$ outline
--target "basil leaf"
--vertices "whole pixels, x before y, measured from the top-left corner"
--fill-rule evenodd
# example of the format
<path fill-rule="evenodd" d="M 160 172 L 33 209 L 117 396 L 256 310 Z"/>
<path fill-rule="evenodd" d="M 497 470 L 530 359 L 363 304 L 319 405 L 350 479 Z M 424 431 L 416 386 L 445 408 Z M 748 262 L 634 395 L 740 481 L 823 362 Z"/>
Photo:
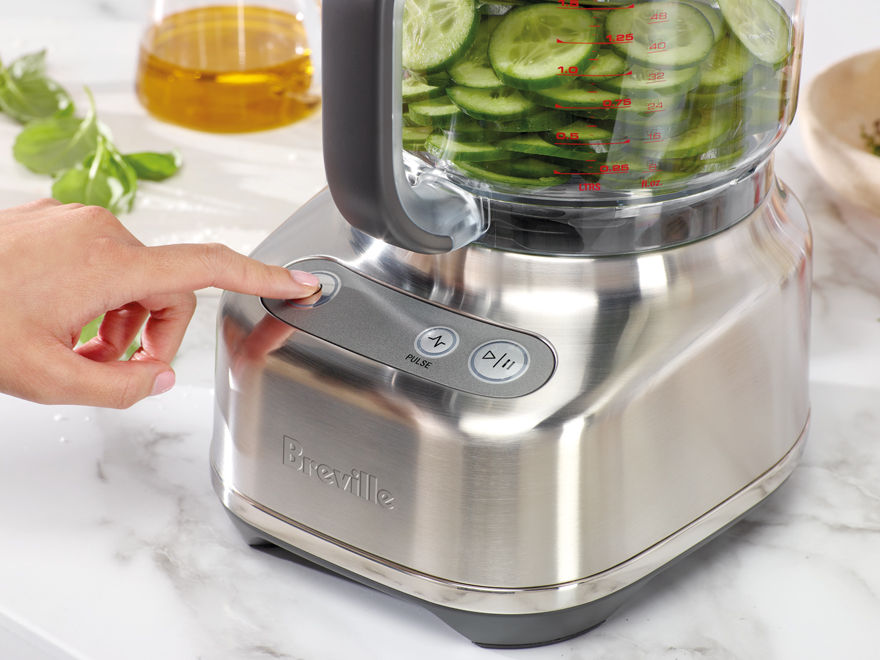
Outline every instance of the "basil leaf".
<path fill-rule="evenodd" d="M 82 345 L 86 343 L 97 335 L 104 319 L 104 314 L 91 321 L 81 330 L 80 336 L 78 341 L 78 345 Z M 127 349 L 121 360 L 127 360 L 141 347 L 140 338 L 140 332 L 135 339 Z"/>
<path fill-rule="evenodd" d="M 99 131 L 94 102 L 91 92 L 87 89 L 90 105 L 87 115 L 81 119 L 73 115 L 70 109 L 66 108 L 49 118 L 35 120 L 26 125 L 16 139 L 13 148 L 13 154 L 16 160 L 34 172 L 44 174 L 53 174 L 73 167 L 97 149 Z"/>
<path fill-rule="evenodd" d="M 109 209 L 113 204 L 113 200 L 118 197 L 121 192 L 121 187 L 117 181 L 112 180 L 99 168 L 85 168 L 82 164 L 66 171 L 52 184 L 52 197 L 63 203 L 78 203 L 101 206 Z"/>
<path fill-rule="evenodd" d="M 22 77 L 45 76 L 46 72 L 46 49 L 23 55 L 14 61 L 6 68 L 16 77 Z"/>
<path fill-rule="evenodd" d="M 140 152 L 122 155 L 124 159 L 134 170 L 140 179 L 155 181 L 162 181 L 176 174 L 180 169 L 182 162 L 179 152 L 175 150 L 167 153 L 149 152 Z"/>
<path fill-rule="evenodd" d="M 0 109 L 14 119 L 22 123 L 26 123 L 36 119 L 50 117 L 57 112 L 73 105 L 72 99 L 66 90 L 59 84 L 45 75 L 45 51 L 22 56 L 0 71 Z"/>
<path fill-rule="evenodd" d="M 62 173 L 55 181 L 52 187 L 52 194 L 55 199 L 63 203 L 77 202 L 84 204 L 101 206 L 116 214 L 131 210 L 136 189 L 136 174 L 124 161 L 118 152 L 105 136 L 99 135 L 96 153 L 88 157 L 84 162 Z"/>
<path fill-rule="evenodd" d="M 85 326 L 82 329 L 78 341 L 78 345 L 84 344 L 96 336 L 97 336 L 104 314 L 91 321 Z"/>
<path fill-rule="evenodd" d="M 104 170 L 116 178 L 122 184 L 122 193 L 111 210 L 115 213 L 131 211 L 138 186 L 137 182 L 138 176 L 136 171 L 112 143 L 106 138 L 106 144 L 109 155 L 109 162 Z"/>

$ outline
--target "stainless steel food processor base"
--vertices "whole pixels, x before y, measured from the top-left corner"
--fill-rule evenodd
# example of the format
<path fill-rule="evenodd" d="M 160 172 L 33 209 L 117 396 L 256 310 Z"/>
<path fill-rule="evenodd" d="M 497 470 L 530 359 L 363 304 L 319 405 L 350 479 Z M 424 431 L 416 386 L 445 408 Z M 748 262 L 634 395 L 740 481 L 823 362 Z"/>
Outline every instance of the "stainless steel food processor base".
<path fill-rule="evenodd" d="M 215 470 L 211 471 L 213 485 L 241 536 L 250 546 L 273 544 L 314 565 L 401 599 L 423 606 L 455 630 L 478 645 L 487 647 L 520 648 L 551 644 L 585 633 L 600 625 L 654 576 L 704 545 L 762 503 L 787 479 L 798 463 L 808 434 L 807 425 L 786 456 L 757 479 L 710 511 L 654 546 L 605 572 L 567 583 L 524 589 L 495 589 L 458 583 L 423 574 L 360 551 L 321 534 L 262 506 L 226 485 Z M 477 611 L 458 608 L 455 604 L 479 603 Z M 523 611 L 522 602 L 529 603 L 533 611 Z"/>
<path fill-rule="evenodd" d="M 809 419 L 808 380 L 811 253 L 810 229 L 800 205 L 772 175 L 771 162 L 716 192 L 729 206 L 693 196 L 690 223 L 686 201 L 644 205 L 634 217 L 597 234 L 581 224 L 574 228 L 586 244 L 602 243 L 597 256 L 517 251 L 498 234 L 449 254 L 421 255 L 389 246 L 351 228 L 324 192 L 309 202 L 262 243 L 252 256 L 267 263 L 302 266 L 325 277 L 328 285 L 314 307 L 225 292 L 220 303 L 215 387 L 216 415 L 211 457 L 217 492 L 249 540 L 264 539 L 356 580 L 421 603 L 478 645 L 524 646 L 554 642 L 599 624 L 649 576 L 704 542 L 763 500 L 794 469 Z M 659 223 L 672 246 L 611 255 L 603 251 L 620 232 L 647 231 Z M 748 197 L 754 210 L 737 218 L 721 212 Z M 698 237 L 672 230 L 701 226 Z"/>

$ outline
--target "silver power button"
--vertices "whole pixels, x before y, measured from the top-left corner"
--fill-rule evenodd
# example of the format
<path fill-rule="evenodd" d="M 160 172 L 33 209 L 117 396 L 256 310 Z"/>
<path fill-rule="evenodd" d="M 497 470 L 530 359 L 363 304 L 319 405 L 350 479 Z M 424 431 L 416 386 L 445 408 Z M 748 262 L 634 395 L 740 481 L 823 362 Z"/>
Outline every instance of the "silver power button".
<path fill-rule="evenodd" d="M 319 271 L 309 271 L 317 277 L 321 284 L 321 288 L 319 292 L 310 297 L 296 301 L 292 300 L 286 301 L 286 304 L 295 308 L 307 309 L 320 306 L 332 300 L 338 292 L 341 286 L 340 280 L 335 274 L 328 271 Z"/>

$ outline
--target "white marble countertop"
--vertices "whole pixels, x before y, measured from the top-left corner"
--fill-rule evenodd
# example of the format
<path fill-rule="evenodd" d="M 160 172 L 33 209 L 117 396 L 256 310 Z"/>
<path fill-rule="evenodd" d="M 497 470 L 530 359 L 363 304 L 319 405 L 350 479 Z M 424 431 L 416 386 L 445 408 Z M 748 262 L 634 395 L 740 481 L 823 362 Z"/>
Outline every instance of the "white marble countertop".
<path fill-rule="evenodd" d="M 760 510 L 684 562 L 665 572 L 595 632 L 554 646 L 524 651 L 492 651 L 476 648 L 421 609 L 250 548 L 241 543 L 211 489 L 207 456 L 212 424 L 212 378 L 216 292 L 206 290 L 176 362 L 178 385 L 170 392 L 124 411 L 39 406 L 0 395 L 0 636 L 0 659 L 109 660 L 407 659 L 493 659 L 745 659 L 878 658 L 876 631 L 880 612 L 880 218 L 834 197 L 809 166 L 796 125 L 777 150 L 778 171 L 804 203 L 815 233 L 815 280 L 811 377 L 813 428 L 803 461 L 788 482 Z M 134 99 L 132 84 L 138 38 L 146 15 L 146 0 L 42 0 L 28 3 L 0 0 L 0 58 L 49 46 L 50 72 L 82 99 L 82 83 L 94 90 L 100 115 L 124 150 L 178 146 L 187 162 L 181 175 L 163 184 L 144 185 L 135 211 L 121 219 L 144 242 L 221 240 L 246 253 L 323 184 L 318 118 L 288 128 L 251 136 L 213 136 L 177 128 L 149 119 Z M 838 0 L 832 10 L 815 2 L 807 11 L 805 82 L 832 61 L 880 46 L 880 10 L 862 0 Z M 27 173 L 12 160 L 9 149 L 18 127 L 0 116 L 0 208 L 49 194 L 48 179 Z"/>

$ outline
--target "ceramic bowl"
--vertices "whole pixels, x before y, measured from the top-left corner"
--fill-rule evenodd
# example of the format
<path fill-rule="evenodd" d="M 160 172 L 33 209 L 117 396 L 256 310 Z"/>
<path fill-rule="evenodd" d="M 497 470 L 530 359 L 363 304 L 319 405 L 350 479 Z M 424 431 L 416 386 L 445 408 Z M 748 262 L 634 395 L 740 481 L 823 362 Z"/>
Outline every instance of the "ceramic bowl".
<path fill-rule="evenodd" d="M 880 158 L 868 151 L 861 136 L 862 128 L 873 132 L 874 123 L 880 119 L 880 49 L 857 55 L 832 65 L 812 80 L 806 92 L 801 117 L 802 129 L 806 147 L 813 164 L 823 179 L 839 194 L 853 203 L 880 214 Z"/>

